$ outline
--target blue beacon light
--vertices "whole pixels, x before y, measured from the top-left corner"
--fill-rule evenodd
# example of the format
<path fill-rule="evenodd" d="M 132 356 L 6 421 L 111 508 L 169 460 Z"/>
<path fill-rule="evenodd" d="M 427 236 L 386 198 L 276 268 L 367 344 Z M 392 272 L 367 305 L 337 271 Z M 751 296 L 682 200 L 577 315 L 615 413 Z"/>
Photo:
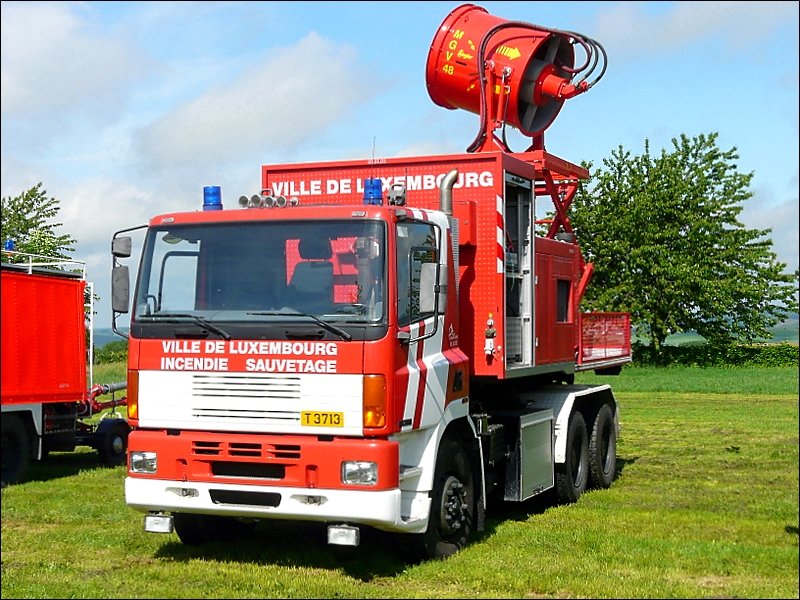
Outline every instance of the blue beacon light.
<path fill-rule="evenodd" d="M 363 203 L 366 205 L 383 205 L 382 196 L 382 180 L 379 178 L 368 178 L 364 180 L 364 192 Z"/>
<path fill-rule="evenodd" d="M 220 186 L 205 186 L 203 189 L 203 211 L 216 210 L 223 210 L 221 191 Z"/>

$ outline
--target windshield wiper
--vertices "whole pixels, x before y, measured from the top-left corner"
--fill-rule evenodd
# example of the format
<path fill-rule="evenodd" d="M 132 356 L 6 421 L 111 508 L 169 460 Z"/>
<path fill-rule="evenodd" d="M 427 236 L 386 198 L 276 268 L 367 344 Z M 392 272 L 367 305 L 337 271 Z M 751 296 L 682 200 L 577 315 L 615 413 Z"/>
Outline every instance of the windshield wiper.
<path fill-rule="evenodd" d="M 280 316 L 305 317 L 310 319 L 330 332 L 336 334 L 346 341 L 351 341 L 353 336 L 343 329 L 337 326 L 325 321 L 314 315 L 295 311 L 296 312 L 274 311 L 263 311 L 261 312 L 248 312 L 247 315 L 262 316 Z"/>
<path fill-rule="evenodd" d="M 223 329 L 207 320 L 199 316 L 186 313 L 156 313 L 143 317 L 139 317 L 138 320 L 148 319 L 154 321 L 164 321 L 175 320 L 172 322 L 179 322 L 178 319 L 189 319 L 218 335 L 226 341 L 231 339 L 231 335 Z"/>

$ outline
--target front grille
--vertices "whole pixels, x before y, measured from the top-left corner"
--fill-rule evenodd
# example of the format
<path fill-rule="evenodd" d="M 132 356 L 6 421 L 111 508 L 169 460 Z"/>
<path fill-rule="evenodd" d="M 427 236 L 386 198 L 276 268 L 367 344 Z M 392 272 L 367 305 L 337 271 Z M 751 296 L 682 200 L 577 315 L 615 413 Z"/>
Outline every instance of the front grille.
<path fill-rule="evenodd" d="M 192 377 L 192 393 L 195 398 L 252 398 L 286 400 L 299 400 L 301 393 L 301 382 L 299 376 L 281 375 L 225 374 L 213 374 L 195 373 Z"/>
<path fill-rule="evenodd" d="M 280 505 L 281 499 L 280 494 L 275 493 L 239 491 L 215 490 L 210 490 L 210 496 L 212 501 L 216 504 L 260 506 L 276 507 Z"/>
<path fill-rule="evenodd" d="M 229 443 L 229 454 L 232 456 L 240 456 L 244 457 L 251 456 L 260 456 L 261 452 L 261 444 L 255 443 Z"/>
<path fill-rule="evenodd" d="M 192 375 L 191 417 L 206 422 L 248 424 L 259 427 L 268 424 L 272 425 L 299 424 L 300 415 L 298 410 L 285 408 L 296 406 L 302 397 L 300 376 L 237 374 L 212 374 L 196 373 Z"/>
<path fill-rule="evenodd" d="M 193 440 L 191 449 L 192 455 L 204 457 L 211 456 L 222 458 L 232 458 L 243 457 L 261 459 L 290 459 L 299 460 L 301 455 L 301 446 L 296 444 L 264 444 L 256 442 L 217 441 Z"/>

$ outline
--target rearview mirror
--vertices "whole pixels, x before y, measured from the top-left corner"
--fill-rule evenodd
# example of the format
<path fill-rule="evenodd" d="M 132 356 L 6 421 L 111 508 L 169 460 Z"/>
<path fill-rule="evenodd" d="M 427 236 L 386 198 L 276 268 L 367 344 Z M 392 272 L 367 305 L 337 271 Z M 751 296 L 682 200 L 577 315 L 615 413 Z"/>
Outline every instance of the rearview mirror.
<path fill-rule="evenodd" d="M 130 285 L 129 270 L 128 266 L 124 265 L 119 265 L 112 268 L 112 310 L 117 313 L 128 313 L 129 309 L 130 293 L 129 289 Z"/>
<path fill-rule="evenodd" d="M 116 237 L 112 239 L 112 256 L 119 258 L 126 258 L 131 256 L 132 240 L 130 236 L 122 236 L 120 237 Z"/>

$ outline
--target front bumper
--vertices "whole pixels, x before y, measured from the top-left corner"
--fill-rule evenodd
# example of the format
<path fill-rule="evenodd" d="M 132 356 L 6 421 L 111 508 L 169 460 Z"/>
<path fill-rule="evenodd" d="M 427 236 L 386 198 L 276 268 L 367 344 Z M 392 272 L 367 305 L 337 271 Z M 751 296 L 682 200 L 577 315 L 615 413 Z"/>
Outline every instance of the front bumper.
<path fill-rule="evenodd" d="M 143 512 L 169 512 L 211 514 L 231 517 L 289 519 L 325 522 L 343 522 L 370 526 L 387 531 L 418 533 L 427 525 L 419 520 L 406 520 L 401 515 L 401 491 L 397 489 L 368 491 L 364 490 L 316 489 L 294 487 L 260 486 L 148 479 L 127 477 L 125 481 L 125 502 L 134 509 Z"/>

